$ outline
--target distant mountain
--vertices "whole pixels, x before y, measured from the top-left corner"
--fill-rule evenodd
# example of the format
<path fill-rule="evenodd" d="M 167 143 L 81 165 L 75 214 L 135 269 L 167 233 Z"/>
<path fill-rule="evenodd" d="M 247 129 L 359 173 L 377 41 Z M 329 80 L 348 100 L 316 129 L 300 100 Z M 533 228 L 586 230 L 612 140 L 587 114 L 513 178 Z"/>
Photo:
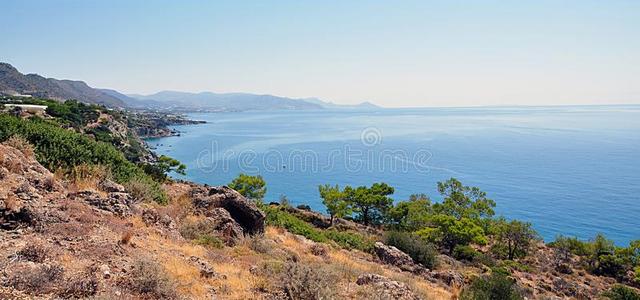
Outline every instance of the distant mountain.
<path fill-rule="evenodd" d="M 82 81 L 61 80 L 50 78 L 46 78 L 36 74 L 28 74 L 24 75 L 11 65 L 7 63 L 0 63 L 0 94 L 17 95 L 30 95 L 34 97 L 62 100 L 74 99 L 86 103 L 101 104 L 110 107 L 122 107 L 126 106 L 122 100 L 100 90 L 92 88 Z"/>
<path fill-rule="evenodd" d="M 213 109 L 220 110 L 262 110 L 285 109 L 302 110 L 321 109 L 324 107 L 318 104 L 308 102 L 301 99 L 295 99 L 270 95 L 262 95 L 243 93 L 216 93 L 208 92 L 194 93 L 170 91 L 163 91 L 149 95 L 128 95 L 129 97 L 134 98 L 145 103 L 163 103 L 184 109 L 198 109 L 209 110 Z"/>
<path fill-rule="evenodd" d="M 370 102 L 366 101 L 359 104 L 353 105 L 348 105 L 336 104 L 331 102 L 325 101 L 315 98 L 305 98 L 304 101 L 311 103 L 317 104 L 325 108 L 334 108 L 338 109 L 338 108 L 371 109 L 376 109 L 380 108 L 380 107 Z"/>
<path fill-rule="evenodd" d="M 84 81 L 61 80 L 50 78 L 46 78 L 36 74 L 23 74 L 8 63 L 0 63 L 0 95 L 30 95 L 34 97 L 54 99 L 62 101 L 72 99 L 87 103 L 98 104 L 113 108 L 135 108 L 180 111 L 229 111 L 290 109 L 295 110 L 309 110 L 329 108 L 379 108 L 367 102 L 357 105 L 340 105 L 313 98 L 298 99 L 269 95 L 262 95 L 246 93 L 218 93 L 208 92 L 194 93 L 170 91 L 164 91 L 149 95 L 126 95 L 111 89 L 98 89 L 90 87 Z"/>

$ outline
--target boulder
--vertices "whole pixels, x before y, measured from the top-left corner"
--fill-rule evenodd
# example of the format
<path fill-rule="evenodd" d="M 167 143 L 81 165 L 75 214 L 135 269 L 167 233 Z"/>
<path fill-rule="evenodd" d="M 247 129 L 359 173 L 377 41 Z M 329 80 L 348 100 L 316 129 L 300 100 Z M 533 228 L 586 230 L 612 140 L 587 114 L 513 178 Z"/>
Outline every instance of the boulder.
<path fill-rule="evenodd" d="M 250 201 L 234 190 L 225 186 L 215 187 L 208 187 L 197 186 L 191 191 L 192 200 L 194 207 L 206 216 L 212 217 L 219 212 L 214 211 L 214 208 L 222 208 L 228 212 L 233 220 L 240 225 L 244 233 L 251 234 L 258 234 L 264 232 L 264 221 L 266 216 L 257 206 L 253 201 Z"/>
<path fill-rule="evenodd" d="M 374 245 L 374 250 L 376 254 L 384 263 L 395 266 L 405 271 L 412 272 L 416 272 L 420 268 L 413 260 L 409 255 L 405 253 L 393 246 L 386 245 L 380 242 L 376 242 Z"/>
<path fill-rule="evenodd" d="M 240 238 L 243 237 L 244 233 L 243 229 L 230 214 L 229 212 L 222 208 L 214 208 L 209 210 L 207 216 L 207 223 L 211 224 L 212 229 L 217 232 L 227 246 L 232 246 L 236 245 Z"/>
<path fill-rule="evenodd" d="M 121 185 L 115 182 L 108 179 L 104 179 L 106 180 L 102 180 L 99 184 L 99 188 L 103 191 L 110 193 L 113 192 L 117 193 L 121 193 L 125 192 L 125 188 Z"/>
<path fill-rule="evenodd" d="M 101 210 L 107 211 L 120 216 L 128 216 L 132 213 L 130 207 L 133 202 L 132 197 L 127 193 L 115 192 L 109 193 L 105 198 L 95 191 L 85 190 L 70 195 L 70 196 L 83 201 Z"/>
<path fill-rule="evenodd" d="M 417 300 L 421 298 L 414 294 L 408 286 L 402 282 L 394 281 L 386 277 L 380 275 L 374 274 L 363 274 L 358 277 L 356 284 L 361 285 L 372 285 L 378 288 L 377 290 L 381 293 L 380 299 Z"/>

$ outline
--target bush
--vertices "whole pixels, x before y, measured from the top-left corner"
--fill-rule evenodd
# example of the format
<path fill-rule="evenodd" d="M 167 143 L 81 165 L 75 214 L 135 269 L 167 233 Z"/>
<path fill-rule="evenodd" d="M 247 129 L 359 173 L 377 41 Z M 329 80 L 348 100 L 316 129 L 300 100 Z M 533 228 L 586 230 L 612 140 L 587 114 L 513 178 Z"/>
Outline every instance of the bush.
<path fill-rule="evenodd" d="M 35 157 L 44 167 L 52 171 L 60 169 L 68 172 L 76 166 L 83 164 L 92 165 L 102 165 L 108 168 L 113 176 L 114 180 L 120 183 L 125 183 L 135 179 L 145 182 L 150 186 L 148 198 L 160 203 L 166 203 L 167 199 L 159 184 L 155 182 L 137 166 L 126 159 L 124 155 L 112 145 L 94 140 L 81 134 L 61 128 L 57 125 L 48 123 L 40 119 L 23 120 L 9 115 L 0 115 L 0 141 L 4 141 L 16 135 L 21 136 L 34 146 Z"/>
<path fill-rule="evenodd" d="M 347 249 L 357 249 L 366 252 L 372 252 L 373 250 L 374 241 L 365 237 L 357 232 L 349 231 L 339 231 L 332 229 L 324 232 L 327 238 L 337 243 L 341 247 Z"/>
<path fill-rule="evenodd" d="M 640 294 L 631 288 L 623 285 L 618 284 L 613 286 L 612 288 L 607 291 L 603 293 L 603 296 L 608 299 L 615 300 L 640 300 Z"/>
<path fill-rule="evenodd" d="M 160 204 L 168 204 L 168 198 L 159 183 L 152 180 L 147 177 L 139 177 L 135 178 L 124 184 L 125 190 L 132 196 L 135 201 L 142 202 L 149 202 L 154 201 Z"/>
<path fill-rule="evenodd" d="M 50 254 L 50 250 L 42 244 L 36 243 L 27 245 L 16 253 L 19 258 L 28 260 L 29 261 L 37 263 L 42 263 L 48 258 Z"/>
<path fill-rule="evenodd" d="M 514 280 L 500 273 L 493 273 L 492 275 L 480 277 L 474 280 L 469 287 L 465 288 L 462 293 L 460 299 L 475 300 L 495 299 L 508 300 L 524 299 L 522 293 L 516 284 Z"/>
<path fill-rule="evenodd" d="M 291 263 L 286 263 L 279 277 L 280 287 L 290 299 L 306 299 L 310 300 L 319 299 L 334 299 L 336 296 L 334 288 L 337 276 L 320 265 L 311 266 L 307 264 Z"/>
<path fill-rule="evenodd" d="M 374 241 L 356 232 L 350 231 L 338 231 L 333 229 L 324 231 L 317 228 L 294 215 L 278 207 L 266 206 L 261 208 L 267 213 L 266 223 L 269 225 L 282 227 L 295 234 L 301 235 L 315 242 L 323 242 L 334 241 L 341 247 L 347 249 L 356 249 L 367 252 L 372 252 Z"/>
<path fill-rule="evenodd" d="M 618 278 L 624 275 L 626 268 L 624 260 L 620 257 L 616 255 L 612 254 L 605 254 L 597 257 L 594 267 L 592 268 L 592 272 L 597 275 L 609 276 L 610 277 Z"/>
<path fill-rule="evenodd" d="M 477 251 L 470 246 L 466 245 L 457 245 L 454 249 L 453 253 L 453 257 L 459 260 L 467 261 L 471 262 L 474 261 L 479 254 L 478 251 Z"/>
<path fill-rule="evenodd" d="M 95 275 L 95 271 L 90 273 L 84 272 L 79 274 L 71 278 L 66 279 L 60 291 L 56 294 L 61 297 L 65 299 L 85 299 L 96 294 L 98 290 L 98 281 Z"/>
<path fill-rule="evenodd" d="M 10 286 L 23 291 L 35 294 L 42 294 L 50 292 L 53 288 L 52 284 L 59 282 L 63 277 L 64 271 L 62 267 L 55 265 L 38 265 L 35 269 L 23 270 L 18 270 L 8 279 L 7 284 Z"/>
<path fill-rule="evenodd" d="M 212 224 L 205 219 L 187 219 L 180 225 L 179 230 L 180 234 L 186 239 L 190 240 L 196 244 L 216 248 L 220 248 L 224 247 L 224 243 L 216 236 L 215 236 Z"/>
<path fill-rule="evenodd" d="M 327 237 L 319 230 L 315 228 L 310 224 L 285 211 L 275 207 L 264 207 L 265 213 L 267 214 L 266 223 L 273 226 L 283 227 L 292 233 L 301 235 L 316 242 L 327 242 Z"/>
<path fill-rule="evenodd" d="M 163 268 L 157 263 L 151 260 L 145 259 L 135 262 L 131 275 L 130 288 L 137 293 L 144 294 L 157 299 L 176 299 L 177 297 L 175 293 L 175 284 L 166 276 Z"/>
<path fill-rule="evenodd" d="M 12 147 L 18 150 L 23 153 L 26 157 L 32 157 L 34 156 L 34 152 L 33 147 L 27 140 L 22 137 L 18 135 L 13 135 L 15 136 L 12 136 L 3 143 L 6 145 Z"/>
<path fill-rule="evenodd" d="M 204 246 L 214 248 L 222 248 L 224 247 L 224 243 L 217 237 L 213 235 L 209 234 L 200 235 L 200 236 L 194 240 L 194 243 Z"/>
<path fill-rule="evenodd" d="M 414 261 L 423 265 L 427 268 L 432 269 L 436 266 L 436 258 L 438 253 L 433 245 L 428 243 L 419 237 L 411 233 L 395 231 L 386 232 L 385 240 L 385 244 L 393 246 L 406 253 L 411 256 Z"/>

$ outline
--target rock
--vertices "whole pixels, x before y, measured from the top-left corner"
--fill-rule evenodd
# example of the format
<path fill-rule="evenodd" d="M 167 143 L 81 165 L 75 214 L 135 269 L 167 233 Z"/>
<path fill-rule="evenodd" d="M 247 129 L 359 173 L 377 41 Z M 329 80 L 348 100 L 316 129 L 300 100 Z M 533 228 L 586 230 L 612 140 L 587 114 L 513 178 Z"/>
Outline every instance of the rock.
<path fill-rule="evenodd" d="M 222 208 L 212 208 L 208 213 L 207 222 L 211 224 L 212 229 L 216 231 L 222 237 L 224 241 L 227 246 L 232 246 L 236 245 L 240 238 L 244 236 L 244 232 L 242 227 L 238 224 L 234 218 L 232 218 L 229 212 Z"/>
<path fill-rule="evenodd" d="M 121 185 L 108 179 L 104 179 L 106 180 L 102 180 L 99 184 L 99 188 L 103 191 L 111 193 L 112 192 L 119 193 L 123 193 L 125 192 L 125 188 Z"/>
<path fill-rule="evenodd" d="M 217 274 L 213 268 L 205 261 L 195 256 L 191 256 L 189 260 L 193 263 L 199 268 L 200 272 L 200 276 L 204 278 L 210 278 L 215 277 L 218 275 Z"/>
<path fill-rule="evenodd" d="M 421 299 L 416 295 L 415 295 L 407 285 L 403 283 L 396 281 L 391 280 L 388 278 L 380 275 L 374 274 L 363 274 L 358 277 L 356 284 L 361 285 L 371 285 L 375 286 L 379 288 L 379 292 L 383 293 L 380 298 L 383 299 L 416 300 Z"/>
<path fill-rule="evenodd" d="M 129 216 L 131 213 L 130 205 L 133 203 L 132 197 L 128 193 L 124 193 L 116 192 L 109 193 L 107 197 L 103 197 L 99 194 L 97 192 L 85 190 L 86 191 L 81 191 L 71 195 L 71 196 L 84 201 L 90 205 L 102 210 L 111 212 L 117 215 L 122 216 Z"/>
<path fill-rule="evenodd" d="M 224 208 L 230 215 L 242 228 L 245 234 L 258 234 L 264 232 L 264 226 L 265 214 L 258 208 L 254 202 L 248 200 L 244 197 L 234 190 L 225 186 L 207 188 L 200 186 L 195 186 L 191 193 L 194 207 L 202 213 L 210 217 L 213 212 L 213 208 Z"/>
<path fill-rule="evenodd" d="M 395 266 L 405 271 L 412 272 L 416 272 L 420 267 L 414 263 L 413 259 L 409 255 L 405 253 L 393 246 L 389 246 L 379 242 L 374 243 L 374 250 L 376 254 L 384 263 Z"/>
<path fill-rule="evenodd" d="M 464 277 L 459 273 L 455 271 L 451 270 L 446 270 L 442 271 L 433 271 L 429 272 L 429 275 L 434 278 L 440 281 L 445 283 L 447 285 L 451 286 L 453 285 L 462 286 L 464 282 Z"/>
<path fill-rule="evenodd" d="M 103 278 L 105 279 L 109 279 L 111 277 L 110 270 L 109 266 L 105 264 L 104 264 L 99 267 L 99 268 Z"/>

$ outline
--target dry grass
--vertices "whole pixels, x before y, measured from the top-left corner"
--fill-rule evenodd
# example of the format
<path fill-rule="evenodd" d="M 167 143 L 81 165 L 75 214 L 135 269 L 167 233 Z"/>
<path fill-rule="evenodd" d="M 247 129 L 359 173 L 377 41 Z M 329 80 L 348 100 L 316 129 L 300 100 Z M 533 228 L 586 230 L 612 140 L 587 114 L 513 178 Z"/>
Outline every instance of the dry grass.
<path fill-rule="evenodd" d="M 21 206 L 20 207 L 20 202 L 17 198 L 13 193 L 11 193 L 7 195 L 6 199 L 4 199 L 4 209 L 7 211 L 12 212 L 16 212 L 20 210 Z"/>
<path fill-rule="evenodd" d="M 101 181 L 112 178 L 109 168 L 105 166 L 99 165 L 94 165 L 82 164 L 74 167 L 68 174 L 67 178 L 70 182 L 72 186 L 71 189 L 79 191 L 84 190 L 89 190 L 99 192 L 101 192 L 99 186 Z"/>
<path fill-rule="evenodd" d="M 5 145 L 18 149 L 21 152 L 27 157 L 31 158 L 34 157 L 34 151 L 33 147 L 27 140 L 20 136 L 16 135 L 14 135 L 4 142 Z"/>
<path fill-rule="evenodd" d="M 133 231 L 131 230 L 126 230 L 121 236 L 119 242 L 121 245 L 125 245 L 129 244 L 130 241 L 133 236 Z"/>
<path fill-rule="evenodd" d="M 194 208 L 190 197 L 186 193 L 176 197 L 172 197 L 168 205 L 164 206 L 158 206 L 157 209 L 161 214 L 165 214 L 169 216 L 175 220 L 180 220 L 184 219 L 188 216 L 193 214 Z"/>
<path fill-rule="evenodd" d="M 207 297 L 208 292 L 203 283 L 210 283 L 208 279 L 201 278 L 199 269 L 192 265 L 184 259 L 173 256 L 167 256 L 162 258 L 162 264 L 167 275 L 172 281 L 176 283 L 176 289 L 181 296 L 191 299 L 203 299 Z"/>

